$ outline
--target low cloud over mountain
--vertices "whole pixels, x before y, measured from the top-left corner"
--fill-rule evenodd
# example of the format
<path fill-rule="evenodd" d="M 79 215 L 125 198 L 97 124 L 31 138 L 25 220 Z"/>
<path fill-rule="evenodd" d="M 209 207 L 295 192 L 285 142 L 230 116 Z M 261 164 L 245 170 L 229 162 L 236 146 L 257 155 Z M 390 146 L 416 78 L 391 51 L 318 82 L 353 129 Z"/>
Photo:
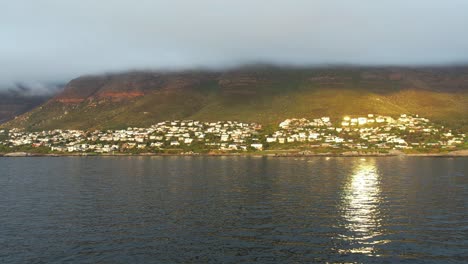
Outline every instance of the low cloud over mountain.
<path fill-rule="evenodd" d="M 17 83 L 16 85 L 0 88 L 0 123 L 7 121 L 40 105 L 62 90 L 63 85 L 52 84 L 48 85 L 29 83 Z"/>

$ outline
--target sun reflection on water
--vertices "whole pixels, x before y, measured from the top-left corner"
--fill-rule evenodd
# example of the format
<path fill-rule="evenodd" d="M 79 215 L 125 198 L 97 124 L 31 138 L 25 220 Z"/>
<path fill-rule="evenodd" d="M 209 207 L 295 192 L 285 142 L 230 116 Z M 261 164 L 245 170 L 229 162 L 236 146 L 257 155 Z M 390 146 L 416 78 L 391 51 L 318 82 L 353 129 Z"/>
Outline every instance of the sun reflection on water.
<path fill-rule="evenodd" d="M 344 249 L 340 249 L 340 253 L 358 253 L 372 255 L 376 255 L 375 249 L 375 245 L 388 242 L 377 238 L 381 235 L 381 220 L 380 203 L 381 199 L 380 178 L 375 161 L 375 159 L 365 160 L 367 159 L 359 159 L 353 169 L 353 173 L 346 183 L 343 191 L 342 208 L 342 215 L 344 219 L 344 224 L 347 231 L 339 237 L 350 244 L 350 248 Z"/>

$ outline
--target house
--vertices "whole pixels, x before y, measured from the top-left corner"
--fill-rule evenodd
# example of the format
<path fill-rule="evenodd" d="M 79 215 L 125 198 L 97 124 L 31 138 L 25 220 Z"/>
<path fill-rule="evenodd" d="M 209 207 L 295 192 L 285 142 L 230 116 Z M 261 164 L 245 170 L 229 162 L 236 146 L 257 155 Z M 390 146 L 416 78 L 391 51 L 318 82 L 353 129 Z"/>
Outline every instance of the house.
<path fill-rule="evenodd" d="M 67 146 L 67 151 L 70 152 L 74 152 L 75 150 L 75 146 L 69 146 L 68 148 Z"/>
<path fill-rule="evenodd" d="M 319 133 L 311 132 L 308 137 L 310 141 L 311 140 L 315 140 L 318 139 L 320 135 Z"/>
<path fill-rule="evenodd" d="M 164 144 L 161 142 L 154 142 L 150 144 L 151 147 L 155 147 L 159 148 Z"/>
<path fill-rule="evenodd" d="M 250 145 L 251 147 L 257 150 L 262 150 L 263 148 L 263 144 L 258 143 L 254 143 Z"/>
<path fill-rule="evenodd" d="M 289 128 L 289 126 L 292 120 L 288 119 L 285 120 L 279 124 L 279 127 L 285 129 Z"/>
<path fill-rule="evenodd" d="M 367 118 L 365 117 L 359 117 L 357 120 L 359 125 L 363 125 L 367 123 Z"/>
<path fill-rule="evenodd" d="M 334 140 L 335 143 L 341 143 L 345 140 L 344 139 L 339 137 L 335 137 Z"/>
<path fill-rule="evenodd" d="M 386 121 L 387 120 L 383 117 L 378 116 L 380 117 L 375 118 L 375 121 L 378 123 L 382 123 Z"/>
<path fill-rule="evenodd" d="M 233 144 L 229 144 L 231 145 L 228 145 L 228 149 L 233 150 L 238 150 L 238 149 L 237 145 Z"/>

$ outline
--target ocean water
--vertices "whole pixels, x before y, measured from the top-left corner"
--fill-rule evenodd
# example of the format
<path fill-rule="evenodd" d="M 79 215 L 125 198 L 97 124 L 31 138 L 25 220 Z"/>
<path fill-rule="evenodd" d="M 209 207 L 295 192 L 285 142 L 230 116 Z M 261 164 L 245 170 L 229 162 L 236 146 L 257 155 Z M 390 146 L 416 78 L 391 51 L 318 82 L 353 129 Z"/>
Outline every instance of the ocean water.
<path fill-rule="evenodd" d="M 295 263 L 329 262 L 334 263 L 466 263 L 468 256 L 468 158 L 391 157 L 371 158 L 338 158 L 198 157 L 59 157 L 55 158 L 0 158 L 0 263 Z"/>

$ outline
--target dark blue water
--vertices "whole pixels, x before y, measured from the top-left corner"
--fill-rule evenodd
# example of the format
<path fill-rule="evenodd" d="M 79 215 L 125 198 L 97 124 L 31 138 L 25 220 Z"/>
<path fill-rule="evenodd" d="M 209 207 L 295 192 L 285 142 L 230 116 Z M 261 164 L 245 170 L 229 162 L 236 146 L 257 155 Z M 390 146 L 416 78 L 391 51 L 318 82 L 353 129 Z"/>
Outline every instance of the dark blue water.
<path fill-rule="evenodd" d="M 82 158 L 65 157 L 61 158 L 0 158 L 0 263 L 252 263 L 355 262 L 460 263 L 468 261 L 468 158 L 303 158 L 206 157 L 104 157 Z"/>

